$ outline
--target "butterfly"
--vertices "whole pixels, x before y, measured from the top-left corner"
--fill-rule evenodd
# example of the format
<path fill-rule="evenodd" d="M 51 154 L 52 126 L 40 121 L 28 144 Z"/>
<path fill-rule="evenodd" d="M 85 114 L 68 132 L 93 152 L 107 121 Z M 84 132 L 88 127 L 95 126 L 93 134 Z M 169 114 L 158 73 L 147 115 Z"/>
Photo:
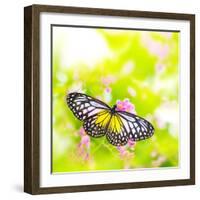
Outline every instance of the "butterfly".
<path fill-rule="evenodd" d="M 115 146 L 122 146 L 127 144 L 128 140 L 137 141 L 146 139 L 150 137 L 154 134 L 154 129 L 151 123 L 143 118 L 131 113 L 125 111 L 121 111 L 117 110 L 117 105 L 110 107 L 105 103 L 99 100 L 88 95 L 81 93 L 73 92 L 68 94 L 66 98 L 67 104 L 75 116 L 77 118 L 83 122 L 83 127 L 85 131 L 88 135 L 96 138 L 100 137 L 105 136 L 110 143 Z"/>

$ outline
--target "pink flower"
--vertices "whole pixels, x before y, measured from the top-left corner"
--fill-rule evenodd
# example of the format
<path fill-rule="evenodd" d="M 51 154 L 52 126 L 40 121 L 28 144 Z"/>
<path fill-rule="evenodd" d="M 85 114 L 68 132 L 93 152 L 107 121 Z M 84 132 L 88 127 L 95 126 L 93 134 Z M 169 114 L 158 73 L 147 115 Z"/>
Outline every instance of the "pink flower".
<path fill-rule="evenodd" d="M 129 94 L 133 97 L 137 96 L 136 95 L 136 91 L 131 87 L 127 87 L 129 88 L 127 90 Z"/>
<path fill-rule="evenodd" d="M 111 93 L 112 89 L 110 87 L 106 87 L 105 90 L 106 93 Z"/>
<path fill-rule="evenodd" d="M 128 140 L 127 146 L 130 147 L 130 148 L 135 146 L 136 145 L 136 141 L 130 140 Z"/>
<path fill-rule="evenodd" d="M 117 107 L 116 110 L 121 111 L 126 111 L 131 113 L 135 113 L 135 109 L 134 105 L 130 103 L 128 99 L 126 99 L 123 101 L 117 100 L 117 104 L 116 102 Z"/>
<path fill-rule="evenodd" d="M 158 73 L 162 73 L 165 69 L 165 65 L 161 64 L 162 63 L 157 63 L 155 66 L 156 72 Z"/>
<path fill-rule="evenodd" d="M 103 99 L 107 102 L 109 102 L 111 98 L 111 94 L 112 88 L 111 89 L 110 84 L 114 83 L 116 81 L 116 77 L 112 75 L 107 75 L 109 76 L 103 77 L 101 78 L 101 82 L 102 82 L 105 95 L 105 99 Z"/>
<path fill-rule="evenodd" d="M 83 128 L 82 127 L 79 131 L 79 135 L 81 136 L 81 140 L 77 147 L 78 155 L 84 159 L 82 160 L 87 160 L 89 159 L 89 155 L 90 141 L 90 137 L 87 135 L 86 134 Z"/>
<path fill-rule="evenodd" d="M 83 135 L 85 136 L 82 136 L 81 140 L 80 145 L 85 146 L 87 148 L 89 148 L 90 144 L 90 137 L 87 135 Z"/>
<path fill-rule="evenodd" d="M 78 133 L 79 133 L 80 136 L 84 136 L 85 134 L 85 129 L 84 131 L 83 127 L 81 127 Z"/>
<path fill-rule="evenodd" d="M 103 77 L 101 79 L 102 83 L 106 86 L 108 86 L 116 81 L 116 77 L 111 75 L 107 75 L 109 76 Z"/>
<path fill-rule="evenodd" d="M 127 154 L 126 148 L 123 146 L 118 146 L 117 148 L 120 154 L 121 159 L 123 159 L 123 156 L 124 158 Z"/>
<path fill-rule="evenodd" d="M 127 148 L 129 146 L 121 146 L 117 147 L 117 148 L 119 152 L 120 159 L 123 160 L 124 164 L 124 168 L 127 169 L 131 167 L 131 162 L 134 155 L 134 152 L 129 151 Z"/>
<path fill-rule="evenodd" d="M 161 59 L 162 59 L 168 54 L 169 50 L 169 49 L 168 45 L 163 45 L 157 42 L 153 42 L 149 44 L 148 47 L 151 53 L 156 55 Z"/>
<path fill-rule="evenodd" d="M 164 45 L 161 43 L 152 39 L 150 35 L 146 34 L 143 34 L 142 39 L 142 41 L 147 48 L 149 49 L 150 53 L 157 56 L 161 60 L 163 59 L 168 55 L 169 51 L 169 47 L 168 45 Z"/>
<path fill-rule="evenodd" d="M 118 146 L 117 148 L 119 151 L 121 156 L 123 157 L 130 153 L 128 149 L 131 148 L 133 148 L 136 144 L 136 142 L 131 140 L 128 140 L 128 143 L 124 146 Z"/>

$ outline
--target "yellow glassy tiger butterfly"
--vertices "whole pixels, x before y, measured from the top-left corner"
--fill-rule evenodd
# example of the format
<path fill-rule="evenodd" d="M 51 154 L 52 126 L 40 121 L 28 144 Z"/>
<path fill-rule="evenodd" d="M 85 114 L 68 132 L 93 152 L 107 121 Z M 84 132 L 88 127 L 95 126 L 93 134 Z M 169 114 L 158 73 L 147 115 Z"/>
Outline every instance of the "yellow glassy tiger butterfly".
<path fill-rule="evenodd" d="M 97 99 L 85 94 L 75 92 L 67 94 L 67 103 L 69 107 L 73 113 L 79 120 L 83 121 L 83 127 L 86 133 L 90 136 L 98 138 L 106 135 L 107 140 L 113 145 L 118 146 L 122 146 L 127 144 L 128 140 L 137 141 L 146 139 L 150 137 L 154 134 L 154 129 L 151 123 L 143 118 L 131 113 L 124 111 L 120 111 L 116 110 L 117 106 L 115 104 L 112 108 L 103 102 Z"/>

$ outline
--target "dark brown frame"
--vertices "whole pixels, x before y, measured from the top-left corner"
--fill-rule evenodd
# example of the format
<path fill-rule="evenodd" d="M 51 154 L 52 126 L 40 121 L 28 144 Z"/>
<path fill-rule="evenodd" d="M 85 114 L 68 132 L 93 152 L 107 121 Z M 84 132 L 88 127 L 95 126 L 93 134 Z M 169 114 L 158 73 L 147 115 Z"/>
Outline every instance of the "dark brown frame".
<path fill-rule="evenodd" d="M 71 192 L 94 191 L 103 190 L 120 189 L 167 186 L 186 185 L 190 185 L 195 184 L 195 15 L 189 14 L 165 13 L 158 12 L 136 11 L 89 8 L 55 6 L 43 5 L 33 5 L 24 8 L 24 191 L 31 194 L 39 194 L 54 193 Z M 55 187 L 41 188 L 39 183 L 40 177 L 39 162 L 40 155 L 39 142 L 39 135 L 40 119 L 39 121 L 40 106 L 39 99 L 40 83 L 39 79 L 40 67 L 39 60 L 40 62 L 39 43 L 40 45 L 39 28 L 40 23 L 39 21 L 41 12 L 66 13 L 88 14 L 93 15 L 118 16 L 135 17 L 150 18 L 157 19 L 188 20 L 190 23 L 190 179 L 174 180 L 170 180 L 143 182 L 121 183 L 94 185 L 87 185 L 59 187 Z"/>

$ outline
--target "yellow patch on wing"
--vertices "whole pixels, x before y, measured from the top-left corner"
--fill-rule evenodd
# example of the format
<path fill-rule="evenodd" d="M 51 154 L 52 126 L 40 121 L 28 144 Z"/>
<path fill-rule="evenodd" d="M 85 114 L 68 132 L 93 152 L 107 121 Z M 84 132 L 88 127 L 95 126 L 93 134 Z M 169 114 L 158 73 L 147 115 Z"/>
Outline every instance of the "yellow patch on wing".
<path fill-rule="evenodd" d="M 115 114 L 111 117 L 109 125 L 108 129 L 109 127 L 110 131 L 117 133 L 120 133 L 121 131 L 122 126 L 122 122 L 120 118 L 120 117 Z"/>
<path fill-rule="evenodd" d="M 101 111 L 103 112 L 99 112 L 97 116 L 97 118 L 95 122 L 96 124 L 100 124 L 101 126 L 106 127 L 108 124 L 110 120 L 111 115 L 109 111 Z"/>

